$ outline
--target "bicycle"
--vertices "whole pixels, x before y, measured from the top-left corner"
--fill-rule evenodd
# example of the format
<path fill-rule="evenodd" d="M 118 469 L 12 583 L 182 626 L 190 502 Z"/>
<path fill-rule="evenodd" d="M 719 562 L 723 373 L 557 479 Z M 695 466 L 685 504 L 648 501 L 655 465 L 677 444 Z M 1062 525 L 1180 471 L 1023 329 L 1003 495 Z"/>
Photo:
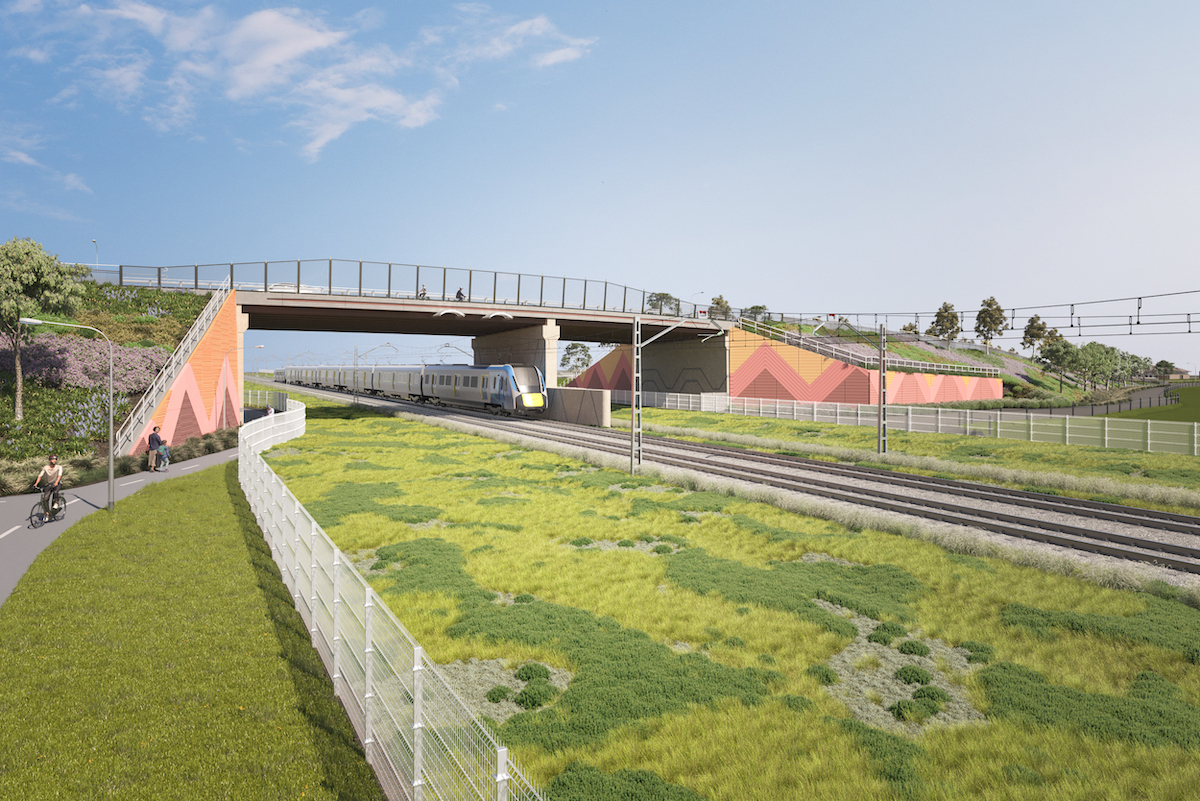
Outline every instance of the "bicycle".
<path fill-rule="evenodd" d="M 29 519 L 31 527 L 36 529 L 48 522 L 59 519 L 64 515 L 66 503 L 58 487 L 51 491 L 43 493 L 43 498 L 36 503 L 31 511 Z"/>

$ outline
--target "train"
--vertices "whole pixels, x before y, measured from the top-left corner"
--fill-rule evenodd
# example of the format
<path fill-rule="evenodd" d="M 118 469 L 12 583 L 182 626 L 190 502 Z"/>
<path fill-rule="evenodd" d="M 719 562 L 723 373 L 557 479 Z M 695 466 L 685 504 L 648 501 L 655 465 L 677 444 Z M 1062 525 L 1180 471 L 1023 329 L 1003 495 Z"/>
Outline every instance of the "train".
<path fill-rule="evenodd" d="M 543 376 L 537 367 L 527 365 L 501 364 L 487 366 L 465 365 L 366 366 L 356 368 L 344 365 L 291 366 L 273 371 L 277 382 L 363 393 L 405 399 L 416 402 L 458 406 L 508 414 L 537 415 L 546 412 L 548 397 Z"/>

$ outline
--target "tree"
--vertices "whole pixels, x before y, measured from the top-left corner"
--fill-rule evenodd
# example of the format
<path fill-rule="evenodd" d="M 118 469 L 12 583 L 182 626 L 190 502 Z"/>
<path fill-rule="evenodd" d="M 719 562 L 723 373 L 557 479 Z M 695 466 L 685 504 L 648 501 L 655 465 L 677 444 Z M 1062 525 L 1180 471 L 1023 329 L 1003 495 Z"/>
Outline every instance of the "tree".
<path fill-rule="evenodd" d="M 729 303 L 724 299 L 722 295 L 718 295 L 712 301 L 709 308 L 709 318 L 730 319 L 732 316 L 732 309 Z"/>
<path fill-rule="evenodd" d="M 910 322 L 901 327 L 901 331 L 902 331 L 914 334 L 920 334 L 919 325 L 915 322 Z"/>
<path fill-rule="evenodd" d="M 962 330 L 959 316 L 950 302 L 944 302 L 935 315 L 934 322 L 926 329 L 926 335 L 941 338 L 952 341 L 958 337 Z"/>
<path fill-rule="evenodd" d="M 657 310 L 659 314 L 673 314 L 678 315 L 680 312 L 680 300 L 669 293 L 660 293 L 651 293 L 647 298 L 647 306 L 651 309 Z"/>
<path fill-rule="evenodd" d="M 592 362 L 592 358 L 590 350 L 586 345 L 577 342 L 568 344 L 560 363 L 560 367 L 565 370 L 576 372 L 581 372 L 589 367 Z"/>
<path fill-rule="evenodd" d="M 1048 332 L 1048 328 L 1045 322 L 1041 320 L 1040 316 L 1035 314 L 1028 321 L 1024 331 L 1024 337 L 1022 341 L 1022 347 L 1030 348 L 1032 355 L 1036 357 L 1037 346 L 1044 340 Z"/>
<path fill-rule="evenodd" d="M 981 307 L 976 316 L 975 332 L 984 342 L 988 353 L 990 353 L 990 344 L 992 339 L 1007 328 L 1006 318 L 1004 310 L 998 303 L 993 296 L 983 301 Z"/>
<path fill-rule="evenodd" d="M 1063 390 L 1063 376 L 1066 371 L 1074 367 L 1078 351 L 1072 343 L 1058 335 L 1057 329 L 1052 331 L 1053 336 L 1048 334 L 1038 356 L 1038 361 L 1053 369 L 1058 373 L 1060 380 L 1060 394 Z"/>
<path fill-rule="evenodd" d="M 743 317 L 749 318 L 753 320 L 757 320 L 767 314 L 768 308 L 764 305 L 756 305 L 743 309 L 741 313 Z"/>
<path fill-rule="evenodd" d="M 29 340 L 29 328 L 19 323 L 20 317 L 33 317 L 40 313 L 72 315 L 82 298 L 84 290 L 79 282 L 90 273 L 86 266 L 77 264 L 69 265 L 60 262 L 57 257 L 46 253 L 40 244 L 30 239 L 13 238 L 0 246 L 0 333 L 11 345 L 14 356 L 15 388 L 14 420 L 23 420 L 23 374 L 21 360 L 21 344 Z"/>
<path fill-rule="evenodd" d="M 1154 365 L 1154 370 L 1159 377 L 1165 379 L 1167 378 L 1176 371 L 1176 367 L 1172 362 L 1165 360 L 1161 360 Z"/>

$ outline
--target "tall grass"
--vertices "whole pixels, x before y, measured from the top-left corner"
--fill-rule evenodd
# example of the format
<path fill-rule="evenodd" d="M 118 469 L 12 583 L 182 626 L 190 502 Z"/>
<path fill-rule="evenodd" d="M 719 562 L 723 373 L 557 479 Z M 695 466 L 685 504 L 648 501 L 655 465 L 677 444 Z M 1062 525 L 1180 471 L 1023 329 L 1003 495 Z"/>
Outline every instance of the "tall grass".
<path fill-rule="evenodd" d="M 616 797 L 641 775 L 665 797 L 723 799 L 817 797 L 1030 797 L 1048 787 L 1074 798 L 1099 787 L 1138 788 L 1149 798 L 1171 793 L 1182 785 L 1162 770 L 1137 783 L 1144 747 L 1124 735 L 1099 744 L 1063 713 L 1031 724 L 1000 712 L 1000 698 L 980 676 L 1037 676 L 1066 697 L 1124 698 L 1148 669 L 1176 689 L 1181 722 L 1200 701 L 1200 673 L 1191 662 L 1186 638 L 1200 638 L 1200 612 L 1179 603 L 1115 587 L 1151 588 L 1144 578 L 1116 571 L 1094 575 L 1076 566 L 1049 564 L 1067 575 L 1045 572 L 1046 557 L 1022 556 L 969 541 L 950 527 L 900 525 L 887 516 L 770 495 L 751 486 L 703 481 L 673 470 L 630 479 L 625 462 L 575 450 L 539 451 L 518 435 L 494 440 L 473 436 L 467 423 L 433 427 L 424 419 L 311 404 L 307 435 L 267 453 L 269 461 L 342 549 L 355 555 L 370 582 L 437 661 L 504 658 L 513 669 L 529 659 L 572 672 L 572 685 L 545 709 L 512 717 L 499 728 L 521 762 L 563 799 L 585 786 L 597 801 Z M 963 643 L 992 656 L 989 667 L 1015 663 L 1028 673 L 966 671 L 926 658 L 942 685 L 959 687 L 994 718 L 987 725 L 952 726 L 936 715 L 923 726 L 899 723 L 886 730 L 856 722 L 813 667 L 827 665 L 855 639 L 835 617 L 810 614 L 802 600 L 825 597 L 878 619 L 900 620 L 907 634 L 887 647 L 891 660 L 923 660 L 897 650 L 901 641 L 949 647 Z M 1140 624 L 1165 608 L 1180 636 L 1147 638 Z M 1195 751 L 1176 744 L 1155 746 L 1165 757 L 1191 760 L 1184 772 L 1197 779 Z M 1001 757 L 982 757 L 998 729 L 1016 739 Z M 870 687 L 844 675 L 833 687 L 870 696 Z M 616 546 L 622 541 L 668 546 L 660 553 Z M 533 602 L 504 606 L 501 597 L 532 596 Z M 1024 742 L 1039 759 L 1013 757 Z M 678 683 L 695 668 L 695 687 Z M 355 491 L 356 504 L 335 503 Z"/>

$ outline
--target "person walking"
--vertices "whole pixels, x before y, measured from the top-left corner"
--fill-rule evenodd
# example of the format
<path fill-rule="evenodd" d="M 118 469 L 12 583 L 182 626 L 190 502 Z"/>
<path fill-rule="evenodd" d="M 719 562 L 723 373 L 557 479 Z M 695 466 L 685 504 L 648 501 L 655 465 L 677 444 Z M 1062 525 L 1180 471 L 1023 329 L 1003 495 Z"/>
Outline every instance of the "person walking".
<path fill-rule="evenodd" d="M 151 472 L 156 472 L 158 463 L 159 449 L 163 444 L 163 439 L 159 433 L 160 427 L 155 425 L 148 439 L 148 470 Z"/>

